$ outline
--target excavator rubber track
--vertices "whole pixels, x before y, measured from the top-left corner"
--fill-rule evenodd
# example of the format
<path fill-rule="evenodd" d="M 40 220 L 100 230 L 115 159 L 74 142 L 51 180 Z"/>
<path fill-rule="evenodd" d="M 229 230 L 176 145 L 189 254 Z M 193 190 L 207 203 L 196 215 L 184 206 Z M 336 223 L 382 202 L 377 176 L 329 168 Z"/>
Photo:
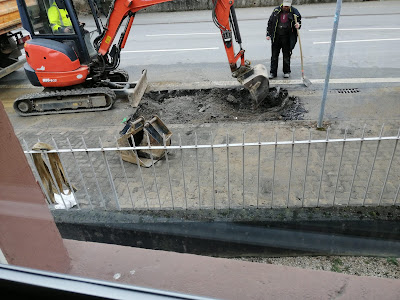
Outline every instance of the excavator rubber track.
<path fill-rule="evenodd" d="M 109 110 L 114 104 L 116 97 L 115 92 L 106 87 L 100 87 L 96 88 L 87 88 L 45 91 L 21 96 L 15 100 L 13 106 L 15 111 L 22 116 L 33 116 L 51 114 L 58 114 L 84 112 L 92 112 Z"/>

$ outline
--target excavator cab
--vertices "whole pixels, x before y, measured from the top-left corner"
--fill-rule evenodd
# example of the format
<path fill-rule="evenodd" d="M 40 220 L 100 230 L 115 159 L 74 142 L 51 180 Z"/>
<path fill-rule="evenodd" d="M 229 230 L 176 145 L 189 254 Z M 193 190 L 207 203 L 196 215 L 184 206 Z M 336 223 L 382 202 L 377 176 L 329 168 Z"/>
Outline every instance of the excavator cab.
<path fill-rule="evenodd" d="M 36 86 L 53 87 L 65 87 L 74 85 L 84 83 L 89 73 L 89 68 L 88 66 L 97 55 L 97 51 L 94 48 L 90 40 L 90 33 L 84 29 L 83 24 L 79 23 L 73 4 L 72 0 L 62 0 L 71 23 L 68 33 L 54 31 L 50 23 L 48 15 L 50 7 L 55 4 L 55 0 L 17 0 L 17 2 L 23 26 L 31 35 L 31 40 L 25 44 L 25 50 L 27 62 L 24 67 L 27 76 L 32 84 Z"/>

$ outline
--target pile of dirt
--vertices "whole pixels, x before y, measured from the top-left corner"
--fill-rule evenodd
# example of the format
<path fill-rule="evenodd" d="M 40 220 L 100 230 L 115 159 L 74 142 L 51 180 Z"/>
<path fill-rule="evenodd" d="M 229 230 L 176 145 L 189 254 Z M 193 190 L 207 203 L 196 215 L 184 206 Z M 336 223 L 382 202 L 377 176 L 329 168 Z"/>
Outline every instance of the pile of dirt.
<path fill-rule="evenodd" d="M 171 124 L 184 124 L 189 123 L 193 124 L 227 122 L 252 122 L 282 120 L 302 120 L 306 111 L 298 97 L 289 96 L 287 89 L 277 88 L 270 88 L 270 95 L 256 107 L 247 89 L 241 88 L 221 88 L 190 90 L 185 90 L 153 91 L 145 94 L 142 99 L 139 107 L 133 117 L 143 116 L 147 119 L 154 115 L 158 115 L 164 122 Z"/>

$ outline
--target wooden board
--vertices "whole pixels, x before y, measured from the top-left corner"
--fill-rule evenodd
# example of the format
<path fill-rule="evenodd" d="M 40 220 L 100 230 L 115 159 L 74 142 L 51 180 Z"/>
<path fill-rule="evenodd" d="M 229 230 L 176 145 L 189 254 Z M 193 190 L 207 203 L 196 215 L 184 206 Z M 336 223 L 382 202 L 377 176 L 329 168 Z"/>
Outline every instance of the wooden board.
<path fill-rule="evenodd" d="M 21 27 L 21 21 L 16 1 L 14 0 L 0 0 L 0 35 L 17 28 Z"/>

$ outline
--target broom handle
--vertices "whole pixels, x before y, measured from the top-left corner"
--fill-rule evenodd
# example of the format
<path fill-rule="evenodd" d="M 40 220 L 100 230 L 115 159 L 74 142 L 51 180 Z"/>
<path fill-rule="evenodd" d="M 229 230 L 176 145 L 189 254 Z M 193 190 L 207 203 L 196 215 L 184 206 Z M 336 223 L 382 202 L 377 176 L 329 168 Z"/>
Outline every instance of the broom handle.
<path fill-rule="evenodd" d="M 302 76 L 304 79 L 304 74 L 303 59 L 302 48 L 300 36 L 299 30 L 300 29 L 296 28 L 299 41 L 300 52 L 301 58 L 301 66 Z M 297 16 L 294 14 L 295 23 L 297 23 Z"/>

